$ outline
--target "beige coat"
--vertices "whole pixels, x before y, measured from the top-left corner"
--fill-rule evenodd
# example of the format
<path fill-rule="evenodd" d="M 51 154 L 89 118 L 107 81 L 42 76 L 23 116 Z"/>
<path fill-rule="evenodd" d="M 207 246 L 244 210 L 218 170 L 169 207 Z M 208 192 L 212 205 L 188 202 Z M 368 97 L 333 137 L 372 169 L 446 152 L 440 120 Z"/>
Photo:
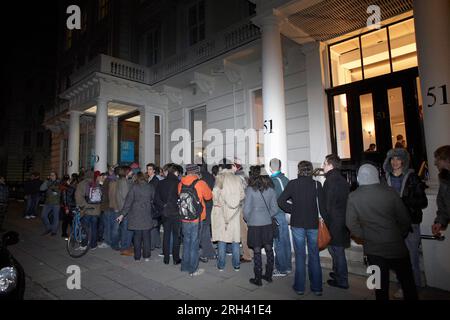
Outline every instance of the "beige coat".
<path fill-rule="evenodd" d="M 214 205 L 211 216 L 212 230 L 212 241 L 221 241 L 229 243 L 234 242 L 240 242 L 240 216 L 242 212 L 243 201 L 245 197 L 245 193 L 241 178 L 237 176 L 230 170 L 222 170 L 216 178 L 216 183 L 213 192 L 213 199 Z"/>

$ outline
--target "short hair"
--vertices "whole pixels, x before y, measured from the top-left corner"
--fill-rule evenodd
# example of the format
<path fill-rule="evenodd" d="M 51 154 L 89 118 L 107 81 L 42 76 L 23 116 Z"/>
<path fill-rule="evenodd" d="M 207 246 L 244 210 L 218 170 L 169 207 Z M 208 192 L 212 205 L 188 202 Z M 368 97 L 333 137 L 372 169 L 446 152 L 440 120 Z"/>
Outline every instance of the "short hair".
<path fill-rule="evenodd" d="M 146 166 L 146 170 L 147 169 L 150 167 L 155 171 L 157 171 L 157 167 L 156 164 L 152 163 L 148 163 Z"/>
<path fill-rule="evenodd" d="M 450 162 L 450 145 L 444 145 L 435 150 L 434 155 L 435 158 L 439 160 L 442 160 Z"/>
<path fill-rule="evenodd" d="M 122 167 L 119 167 L 118 172 L 118 176 L 121 178 L 126 177 L 127 174 L 129 170 L 129 167 L 124 166 L 120 166 Z"/>
<path fill-rule="evenodd" d="M 278 158 L 273 158 L 272 160 L 271 158 L 269 165 L 271 169 L 275 171 L 279 171 L 281 168 L 281 160 L 277 159 Z"/>
<path fill-rule="evenodd" d="M 333 168 L 338 169 L 342 168 L 341 167 L 341 162 L 342 164 L 340 157 L 334 154 L 330 154 L 326 156 L 325 159 L 328 164 L 333 166 Z"/>
<path fill-rule="evenodd" d="M 298 174 L 301 176 L 312 176 L 313 170 L 313 166 L 311 162 L 309 161 L 300 161 L 298 164 Z"/>
<path fill-rule="evenodd" d="M 217 175 L 219 171 L 219 167 L 218 165 L 214 165 L 211 170 L 211 171 L 214 176 L 218 176 Z"/>
<path fill-rule="evenodd" d="M 144 173 L 140 172 L 139 171 L 136 175 L 136 179 L 135 182 L 138 183 L 142 183 L 146 181 L 146 179 Z"/>
<path fill-rule="evenodd" d="M 249 174 L 249 178 L 254 178 L 260 176 L 261 172 L 261 166 L 257 165 L 253 166 L 251 166 L 250 169 Z"/>
<path fill-rule="evenodd" d="M 396 136 L 396 139 L 399 140 L 403 140 L 403 135 L 400 134 Z"/>

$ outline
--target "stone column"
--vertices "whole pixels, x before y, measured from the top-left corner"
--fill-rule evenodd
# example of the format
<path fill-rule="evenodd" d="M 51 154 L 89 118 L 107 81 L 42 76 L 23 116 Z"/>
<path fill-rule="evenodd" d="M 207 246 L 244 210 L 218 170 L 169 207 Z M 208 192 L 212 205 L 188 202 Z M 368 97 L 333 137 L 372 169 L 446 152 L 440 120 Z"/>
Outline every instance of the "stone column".
<path fill-rule="evenodd" d="M 438 147 L 450 144 L 450 32 L 450 1 L 438 0 L 421 1 L 415 0 L 414 6 L 415 29 L 418 58 L 419 72 L 423 102 L 425 139 L 427 151 L 428 165 L 430 172 L 431 185 L 437 185 L 437 170 L 434 164 L 434 152 Z"/>
<path fill-rule="evenodd" d="M 110 137 L 111 141 L 111 164 L 114 165 L 118 163 L 118 117 L 113 117 L 111 123 L 112 124 Z"/>
<path fill-rule="evenodd" d="M 261 18 L 262 36 L 262 83 L 264 119 L 267 131 L 264 137 L 264 155 L 266 168 L 269 168 L 269 161 L 273 158 L 277 158 L 281 160 L 284 170 L 288 169 L 287 154 L 287 136 L 286 121 L 285 98 L 283 71 L 283 62 L 279 21 L 278 17 L 272 16 Z"/>
<path fill-rule="evenodd" d="M 434 164 L 434 152 L 438 147 L 450 144 L 450 24 L 450 2 L 445 0 L 436 0 L 420 1 L 414 0 L 414 7 L 415 29 L 420 81 L 423 100 L 424 126 L 430 180 L 427 184 L 431 187 L 427 189 L 428 201 L 428 207 L 424 211 L 421 227 L 422 234 L 431 234 L 431 227 L 436 216 L 437 207 L 436 202 L 437 198 L 438 172 Z M 427 285 L 445 290 L 450 290 L 450 243 L 447 239 L 441 242 L 429 240 L 422 240 L 422 247 L 425 276 Z M 443 234 L 448 238 L 450 234 L 450 227 Z"/>
<path fill-rule="evenodd" d="M 321 53 L 320 43 L 314 42 L 302 46 L 302 50 L 305 55 L 308 110 L 308 114 L 310 133 L 310 151 L 311 161 L 315 167 L 320 167 L 324 160 L 325 156 L 331 152 L 330 133 L 327 108 L 327 98 L 325 92 L 322 74 Z"/>
<path fill-rule="evenodd" d="M 105 172 L 107 171 L 107 162 L 108 134 L 107 130 L 108 122 L 108 104 L 107 99 L 99 98 L 97 102 L 97 107 L 95 129 L 95 155 L 96 153 L 95 165 L 94 167 L 96 171 Z"/>
<path fill-rule="evenodd" d="M 68 156 L 67 171 L 69 175 L 79 172 L 79 166 L 80 144 L 80 118 L 81 112 L 77 111 L 69 111 L 70 119 L 69 127 L 68 144 Z"/>
<path fill-rule="evenodd" d="M 155 124 L 155 117 L 150 108 L 145 106 L 140 113 L 140 147 L 139 158 L 141 169 L 145 173 L 147 163 L 150 163 L 155 161 Z"/>

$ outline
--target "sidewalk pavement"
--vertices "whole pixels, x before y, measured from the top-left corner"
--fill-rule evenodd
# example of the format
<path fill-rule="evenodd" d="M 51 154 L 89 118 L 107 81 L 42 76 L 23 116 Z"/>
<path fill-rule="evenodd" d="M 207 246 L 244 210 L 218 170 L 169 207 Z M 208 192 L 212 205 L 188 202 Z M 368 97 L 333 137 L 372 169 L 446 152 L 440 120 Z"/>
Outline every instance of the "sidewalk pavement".
<path fill-rule="evenodd" d="M 257 287 L 249 283 L 248 279 L 253 277 L 253 263 L 242 264 L 240 272 L 235 272 L 231 264 L 231 257 L 227 257 L 227 265 L 224 272 L 218 272 L 214 262 L 200 263 L 200 267 L 205 269 L 205 273 L 197 277 L 191 277 L 186 273 L 180 271 L 180 265 L 174 266 L 172 262 L 168 265 L 163 264 L 162 257 L 158 256 L 160 249 L 153 250 L 150 262 L 135 262 L 133 257 L 122 256 L 111 249 L 97 249 L 78 259 L 71 258 L 66 251 L 64 238 L 60 237 L 60 229 L 57 236 L 40 236 L 44 229 L 40 219 L 26 220 L 22 218 L 23 202 L 11 202 L 4 229 L 19 231 L 21 242 L 9 248 L 13 255 L 23 266 L 27 276 L 25 299 L 36 300 L 179 300 L 295 300 L 374 300 L 374 293 L 366 288 L 366 277 L 355 275 L 349 275 L 350 289 L 346 290 L 331 287 L 326 284 L 330 270 L 323 268 L 323 297 L 317 297 L 308 290 L 304 296 L 298 296 L 292 289 L 294 278 L 293 273 L 283 278 L 276 278 L 269 284 L 264 281 L 263 287 Z M 78 265 L 81 270 L 81 290 L 68 290 L 66 283 L 70 274 L 65 272 L 70 265 Z M 450 299 L 450 292 L 427 288 L 420 293 L 422 299 Z M 396 292 L 397 286 L 392 282 L 391 292 Z"/>

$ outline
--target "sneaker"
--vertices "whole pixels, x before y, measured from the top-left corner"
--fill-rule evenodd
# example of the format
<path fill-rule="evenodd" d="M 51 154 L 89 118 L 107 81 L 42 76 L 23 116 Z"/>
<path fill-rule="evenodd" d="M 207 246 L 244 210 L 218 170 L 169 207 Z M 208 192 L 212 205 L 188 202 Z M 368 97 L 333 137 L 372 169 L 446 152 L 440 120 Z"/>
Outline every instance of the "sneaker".
<path fill-rule="evenodd" d="M 29 217 L 32 219 L 34 219 L 38 217 L 33 215 Z"/>
<path fill-rule="evenodd" d="M 65 241 L 68 241 L 70 239 L 68 237 L 64 237 Z"/>
<path fill-rule="evenodd" d="M 28 220 L 31 219 L 31 216 L 30 216 L 26 215 L 28 216 L 23 217 Z"/>
<path fill-rule="evenodd" d="M 236 267 L 238 268 L 234 268 L 234 271 L 239 272 L 240 271 L 240 267 Z"/>
<path fill-rule="evenodd" d="M 297 295 L 299 295 L 303 296 L 304 294 L 304 292 L 302 291 L 295 291 Z"/>
<path fill-rule="evenodd" d="M 219 272 L 223 272 L 224 270 L 225 269 L 218 268 Z"/>
<path fill-rule="evenodd" d="M 283 273 L 277 270 L 275 270 L 272 275 L 274 277 L 285 277 L 289 274 L 287 273 Z"/>
<path fill-rule="evenodd" d="M 164 257 L 164 255 L 165 254 L 161 253 L 157 255 L 160 257 Z"/>
<path fill-rule="evenodd" d="M 205 271 L 206 270 L 200 268 L 198 269 L 194 273 L 190 273 L 191 278 L 192 277 L 202 275 Z"/>
<path fill-rule="evenodd" d="M 404 298 L 403 291 L 402 289 L 398 289 L 394 294 L 395 295 L 393 295 L 395 299 L 402 299 Z"/>
<path fill-rule="evenodd" d="M 315 296 L 322 296 L 323 292 L 322 294 L 322 291 L 312 291 Z"/>
<path fill-rule="evenodd" d="M 77 248 L 74 250 L 83 251 L 87 249 L 87 246 L 81 246 Z"/>
<path fill-rule="evenodd" d="M 93 248 L 90 248 L 90 250 L 95 250 L 99 247 L 97 246 Z"/>
<path fill-rule="evenodd" d="M 149 262 L 150 260 L 150 258 L 145 258 L 144 260 L 145 262 Z"/>
<path fill-rule="evenodd" d="M 288 275 L 292 273 L 292 270 L 288 270 L 286 271 L 287 275 Z"/>
<path fill-rule="evenodd" d="M 104 242 L 102 242 L 99 246 L 98 244 L 98 248 L 102 248 L 101 249 L 105 248 L 109 248 L 110 246 Z"/>

